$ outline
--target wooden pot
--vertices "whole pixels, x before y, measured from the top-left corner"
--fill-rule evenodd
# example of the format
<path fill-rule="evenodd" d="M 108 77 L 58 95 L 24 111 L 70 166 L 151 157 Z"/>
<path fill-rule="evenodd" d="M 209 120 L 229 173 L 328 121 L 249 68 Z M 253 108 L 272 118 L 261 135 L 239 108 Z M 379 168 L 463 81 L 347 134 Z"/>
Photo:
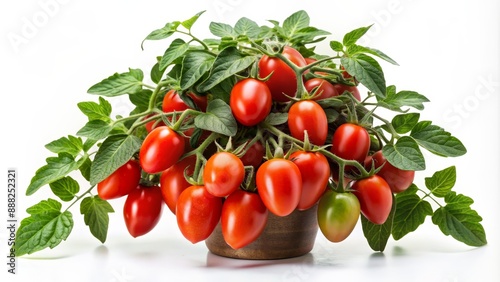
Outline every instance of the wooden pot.
<path fill-rule="evenodd" d="M 284 217 L 280 217 L 270 213 L 265 229 L 259 238 L 245 247 L 238 249 L 233 249 L 224 241 L 219 223 L 211 235 L 204 241 L 210 252 L 217 255 L 231 258 L 244 259 L 265 260 L 291 258 L 304 255 L 310 252 L 314 245 L 318 229 L 317 218 L 317 204 L 315 206 L 305 211 L 295 211 L 289 215 Z"/>

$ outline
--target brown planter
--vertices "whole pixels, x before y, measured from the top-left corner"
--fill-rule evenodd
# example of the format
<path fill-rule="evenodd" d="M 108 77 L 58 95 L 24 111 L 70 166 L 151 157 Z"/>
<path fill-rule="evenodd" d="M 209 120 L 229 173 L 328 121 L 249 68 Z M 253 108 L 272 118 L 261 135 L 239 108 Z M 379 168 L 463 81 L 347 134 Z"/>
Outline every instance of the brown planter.
<path fill-rule="evenodd" d="M 283 217 L 278 217 L 270 212 L 267 224 L 263 232 L 259 238 L 250 244 L 242 248 L 236 250 L 231 248 L 224 240 L 221 231 L 221 227 L 219 223 L 212 234 L 205 241 L 206 246 L 208 247 L 209 251 L 217 255 L 231 258 L 263 260 L 291 258 L 307 254 L 312 250 L 316 237 L 318 229 L 317 218 L 317 205 L 310 209 L 305 211 L 295 211 L 290 215 Z"/>

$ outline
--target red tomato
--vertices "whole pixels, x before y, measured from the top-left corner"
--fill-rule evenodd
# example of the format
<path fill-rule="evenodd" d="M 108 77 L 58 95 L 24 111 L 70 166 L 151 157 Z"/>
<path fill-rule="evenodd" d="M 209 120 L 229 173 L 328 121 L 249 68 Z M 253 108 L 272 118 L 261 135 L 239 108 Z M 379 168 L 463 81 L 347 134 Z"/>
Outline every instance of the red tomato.
<path fill-rule="evenodd" d="M 297 77 L 294 71 L 283 61 L 277 58 L 264 55 L 259 61 L 259 77 L 263 78 L 268 76 L 272 73 L 271 77 L 265 82 L 269 88 L 271 92 L 273 100 L 279 102 L 287 102 L 291 100 L 286 96 L 295 97 L 297 90 Z M 282 54 L 296 65 L 299 67 L 304 67 L 307 63 L 301 54 L 295 49 L 289 46 L 285 46 Z"/>
<path fill-rule="evenodd" d="M 97 188 L 98 194 L 101 199 L 108 200 L 118 198 L 127 195 L 131 191 L 137 187 L 141 178 L 141 168 L 138 162 L 134 160 L 130 160 L 119 168 L 105 179 L 99 183 L 98 182 Z"/>
<path fill-rule="evenodd" d="M 321 198 L 318 205 L 318 211 L 317 215 L 318 219 L 318 224 L 323 235 L 331 242 L 340 242 L 347 238 L 352 232 L 358 221 L 360 213 L 360 204 L 356 196 L 351 193 L 339 193 L 329 190 Z"/>
<path fill-rule="evenodd" d="M 215 228 L 220 219 L 222 207 L 222 199 L 214 196 L 207 192 L 204 186 L 190 186 L 182 192 L 178 199 L 176 210 L 177 223 L 180 230 L 184 237 L 194 244 L 207 238 L 208 238 Z"/>
<path fill-rule="evenodd" d="M 144 171 L 151 174 L 159 173 L 168 168 L 177 162 L 184 152 L 185 142 L 183 137 L 167 126 L 163 126 L 156 128 L 147 135 L 141 147 L 139 154 L 139 158 L 140 164 Z"/>
<path fill-rule="evenodd" d="M 310 142 L 316 145 L 324 145 L 327 137 L 328 129 L 328 123 L 326 114 L 322 107 L 314 101 L 310 100 L 303 100 L 293 104 L 289 109 L 288 118 L 288 126 L 293 137 L 298 139 L 304 141 L 304 131 L 307 131 Z"/>
<path fill-rule="evenodd" d="M 196 159 L 195 155 L 185 158 L 175 164 L 161 173 L 160 180 L 160 184 L 162 195 L 164 200 L 171 212 L 175 214 L 176 210 L 176 206 L 179 195 L 187 188 L 191 186 L 191 185 L 186 179 L 184 175 L 193 175 Z"/>
<path fill-rule="evenodd" d="M 344 66 L 341 66 L 341 67 L 342 72 L 343 70 L 342 75 L 345 79 L 353 78 L 352 77 L 347 71 L 346 72 Z"/>
<path fill-rule="evenodd" d="M 211 156 L 206 163 L 203 173 L 203 179 L 206 190 L 215 197 L 223 197 L 227 196 L 238 189 L 244 179 L 245 173 L 245 169 L 241 160 L 234 154 L 227 152 L 218 152 Z"/>
<path fill-rule="evenodd" d="M 253 144 L 253 145 L 249 147 L 244 155 L 240 158 L 244 166 L 253 166 L 255 170 L 259 167 L 262 162 L 264 155 L 265 149 L 263 145 L 259 142 L 258 141 Z"/>
<path fill-rule="evenodd" d="M 299 168 L 292 162 L 288 160 L 276 158 L 267 161 L 262 164 L 257 171 L 256 178 L 256 183 L 257 189 L 266 207 L 273 213 L 278 216 L 286 216 L 293 212 L 296 208 L 300 200 L 302 187 L 302 180 Z"/>
<path fill-rule="evenodd" d="M 153 129 L 161 126 L 165 126 L 165 123 L 162 121 L 154 120 L 145 124 L 145 127 L 148 133 L 152 131 Z M 153 114 L 149 114 L 143 119 L 147 119 L 155 115 Z"/>
<path fill-rule="evenodd" d="M 297 165 L 301 173 L 302 183 L 302 190 L 300 200 L 296 209 L 303 210 L 308 209 L 315 205 L 326 189 L 330 175 L 330 167 L 328 161 L 324 155 L 318 152 L 314 152 L 296 151 L 290 155 L 290 160 Z"/>
<path fill-rule="evenodd" d="M 336 88 L 329 82 L 327 80 L 319 78 L 313 78 L 305 82 L 305 87 L 307 91 L 311 94 L 315 93 L 317 96 L 314 97 L 313 100 L 317 100 L 324 99 L 337 96 L 339 95 Z"/>
<path fill-rule="evenodd" d="M 233 114 L 237 121 L 246 126 L 253 126 L 264 120 L 270 112 L 272 103 L 271 93 L 268 87 L 264 82 L 251 78 L 247 78 L 236 83 L 232 89 L 230 95 L 230 106 Z"/>
<path fill-rule="evenodd" d="M 180 97 L 176 90 L 170 90 L 165 94 L 162 105 L 163 112 L 167 113 L 176 112 L 181 112 L 189 108 Z"/>
<path fill-rule="evenodd" d="M 239 249 L 249 244 L 259 237 L 263 231 L 267 222 L 268 215 L 268 211 L 258 194 L 241 190 L 237 190 L 229 195 L 223 204 L 221 218 L 221 227 L 223 237 L 226 243 L 234 249 Z"/>
<path fill-rule="evenodd" d="M 377 174 L 386 180 L 390 187 L 393 193 L 398 193 L 404 191 L 413 183 L 415 172 L 408 170 L 402 170 L 395 167 L 387 161 L 387 159 L 383 156 L 382 151 L 378 151 L 369 158 L 369 166 L 371 166 L 371 158 L 374 162 L 375 168 L 378 168 L 383 165 L 383 166 Z M 365 160 L 365 165 L 367 164 Z"/>
<path fill-rule="evenodd" d="M 370 221 L 375 224 L 383 224 L 387 219 L 392 208 L 393 195 L 387 182 L 381 177 L 377 175 L 373 175 L 371 176 L 357 181 L 352 185 L 353 192 L 359 200 L 362 214 Z"/>
<path fill-rule="evenodd" d="M 367 155 L 370 147 L 370 137 L 366 129 L 358 125 L 350 123 L 344 123 L 336 129 L 333 136 L 331 152 L 341 158 L 348 160 L 355 160 L 361 163 L 363 162 Z"/>
<path fill-rule="evenodd" d="M 136 189 L 129 193 L 125 202 L 123 210 L 123 213 L 126 225 L 129 232 L 134 238 L 145 234 L 152 230 L 158 223 L 162 213 L 163 203 L 161 192 L 159 186 L 152 186 L 148 187 L 139 185 Z"/>
<path fill-rule="evenodd" d="M 357 87 L 355 86 L 348 85 L 342 84 L 333 84 L 334 87 L 337 91 L 339 95 L 341 95 L 346 91 L 350 92 L 358 101 L 361 101 L 361 96 L 359 91 Z"/>
<path fill-rule="evenodd" d="M 194 102 L 202 112 L 206 112 L 207 107 L 208 103 L 207 99 L 207 95 L 199 95 L 192 93 L 194 92 L 189 92 L 187 95 L 192 98 L 193 102 Z"/>

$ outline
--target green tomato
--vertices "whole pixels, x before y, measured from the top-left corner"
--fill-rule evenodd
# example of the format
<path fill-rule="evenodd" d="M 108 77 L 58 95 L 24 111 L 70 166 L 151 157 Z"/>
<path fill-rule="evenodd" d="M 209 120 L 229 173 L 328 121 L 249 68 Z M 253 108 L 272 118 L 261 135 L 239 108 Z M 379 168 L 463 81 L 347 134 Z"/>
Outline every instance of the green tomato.
<path fill-rule="evenodd" d="M 332 242 L 341 242 L 349 236 L 357 223 L 360 215 L 360 205 L 359 201 L 355 195 L 349 192 L 343 193 L 339 193 L 329 190 L 320 199 L 318 207 L 318 223 L 321 231 L 328 240 Z"/>

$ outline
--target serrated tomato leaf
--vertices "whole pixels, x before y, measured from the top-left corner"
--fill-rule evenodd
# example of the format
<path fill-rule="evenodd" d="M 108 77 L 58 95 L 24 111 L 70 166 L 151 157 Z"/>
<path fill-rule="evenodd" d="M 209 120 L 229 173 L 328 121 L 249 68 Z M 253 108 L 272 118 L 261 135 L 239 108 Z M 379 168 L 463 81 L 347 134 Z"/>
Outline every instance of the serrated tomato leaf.
<path fill-rule="evenodd" d="M 381 224 L 375 224 L 371 222 L 363 215 L 361 215 L 361 220 L 363 233 L 370 247 L 375 251 L 383 252 L 392 233 L 393 225 L 394 215 L 396 211 L 396 202 L 393 196 L 393 202 L 391 211 L 385 223 Z"/>
<path fill-rule="evenodd" d="M 459 139 L 453 136 L 442 128 L 436 125 L 433 125 L 431 121 L 419 121 L 413 128 L 410 134 L 418 143 L 418 144 L 432 153 L 440 156 L 451 157 L 456 157 L 464 155 L 467 151 L 465 147 Z"/>
<path fill-rule="evenodd" d="M 78 182 L 71 177 L 67 176 L 49 184 L 50 187 L 53 193 L 57 196 L 63 201 L 69 201 L 73 199 L 79 191 L 80 189 Z"/>
<path fill-rule="evenodd" d="M 341 63 L 347 72 L 353 76 L 355 76 L 357 80 L 365 86 L 377 96 L 382 98 L 386 96 L 386 84 L 384 74 L 382 69 L 376 60 L 369 56 L 362 54 L 358 54 L 354 57 L 341 57 Z"/>
<path fill-rule="evenodd" d="M 127 94 L 133 94 L 139 92 L 142 88 L 142 84 L 143 74 L 141 70 L 137 69 L 129 69 L 129 72 L 121 73 L 116 73 L 100 82 L 95 84 L 89 88 L 87 92 L 90 94 L 95 94 L 108 97 L 112 97 Z"/>
<path fill-rule="evenodd" d="M 394 217 L 392 235 L 395 240 L 399 240 L 409 233 L 414 231 L 422 224 L 423 224 L 427 216 L 431 216 L 433 213 L 433 209 L 429 202 L 428 202 L 415 193 L 419 190 L 413 183 L 408 189 L 403 192 L 396 194 L 395 198 L 397 203 L 397 208 Z"/>
<path fill-rule="evenodd" d="M 80 205 L 80 212 L 84 217 L 84 222 L 89 228 L 94 237 L 103 243 L 106 241 L 108 229 L 109 221 L 109 217 L 108 213 L 112 213 L 115 211 L 112 207 L 107 201 L 103 200 L 97 196 L 91 196 L 83 199 Z"/>
<path fill-rule="evenodd" d="M 67 136 L 69 137 L 62 137 L 47 144 L 45 146 L 48 150 L 52 152 L 57 154 L 62 153 L 67 153 L 73 156 L 74 157 L 78 155 L 83 149 L 83 142 L 81 138 L 76 137 L 69 135 Z"/>
<path fill-rule="evenodd" d="M 31 195 L 44 185 L 51 183 L 60 179 L 79 167 L 79 163 L 74 160 L 74 157 L 67 153 L 61 153 L 56 157 L 50 157 L 46 159 L 47 164 L 38 169 L 32 179 L 26 191 L 27 196 Z"/>
<path fill-rule="evenodd" d="M 456 169 L 454 165 L 443 170 L 435 172 L 431 177 L 425 177 L 425 183 L 426 187 L 430 190 L 433 195 L 439 197 L 444 197 L 451 191 L 455 184 L 456 180 Z"/>
<path fill-rule="evenodd" d="M 196 127 L 202 129 L 207 130 L 218 133 L 228 136 L 234 136 L 237 131 L 237 123 L 234 117 L 228 104 L 218 98 L 209 102 L 206 113 L 201 114 L 197 116 L 194 121 Z"/>
<path fill-rule="evenodd" d="M 417 171 L 421 170 L 425 170 L 425 159 L 419 148 L 417 142 L 412 138 L 408 136 L 403 136 L 393 145 L 387 144 L 389 145 L 384 146 L 382 150 L 383 154 L 392 165 L 403 170 L 413 170 Z"/>

